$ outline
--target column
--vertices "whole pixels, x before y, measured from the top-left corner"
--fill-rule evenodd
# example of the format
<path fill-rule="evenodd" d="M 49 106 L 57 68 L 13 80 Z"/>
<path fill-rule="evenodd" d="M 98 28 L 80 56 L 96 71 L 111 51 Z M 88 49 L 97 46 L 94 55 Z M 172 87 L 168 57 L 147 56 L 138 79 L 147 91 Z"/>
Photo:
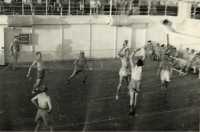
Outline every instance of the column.
<path fill-rule="evenodd" d="M 179 1 L 178 6 L 178 17 L 183 19 L 187 18 L 191 18 L 191 14 L 192 4 L 191 2 L 183 1 Z"/>

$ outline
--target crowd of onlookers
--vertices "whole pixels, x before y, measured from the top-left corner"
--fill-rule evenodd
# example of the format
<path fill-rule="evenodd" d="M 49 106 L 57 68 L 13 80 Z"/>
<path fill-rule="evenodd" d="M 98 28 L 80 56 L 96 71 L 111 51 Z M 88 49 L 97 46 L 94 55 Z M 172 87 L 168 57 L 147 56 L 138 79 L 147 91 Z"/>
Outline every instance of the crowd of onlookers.
<path fill-rule="evenodd" d="M 167 55 L 169 56 L 171 60 L 170 59 L 172 66 L 173 64 L 174 69 L 180 73 L 187 74 L 191 72 L 195 74 L 198 72 L 199 74 L 199 80 L 200 78 L 200 51 L 198 51 L 194 49 L 187 48 L 183 49 L 178 49 L 175 47 L 171 45 L 161 44 L 156 42 L 148 41 L 148 43 L 145 48 L 146 48 L 146 56 L 152 60 L 153 61 L 161 61 L 164 56 Z"/>
<path fill-rule="evenodd" d="M 44 14 L 53 15 L 57 15 L 61 14 L 66 15 L 72 14 L 70 15 L 79 15 L 98 14 L 102 14 L 106 15 L 110 14 L 110 11 L 112 11 L 112 15 L 119 15 L 123 14 L 130 15 L 145 15 L 149 14 L 154 15 L 164 15 L 165 9 L 165 5 L 158 1 L 157 2 L 151 1 L 153 2 L 149 3 L 148 0 L 145 2 L 140 2 L 143 0 L 112 0 L 112 4 L 111 5 L 111 0 L 0 0 L 0 14 L 7 14 L 5 15 L 14 14 L 20 14 L 18 15 L 25 14 L 23 15 L 30 14 L 42 15 Z M 173 16 L 177 14 L 177 6 L 172 5 L 172 6 L 168 5 L 168 8 Z"/>

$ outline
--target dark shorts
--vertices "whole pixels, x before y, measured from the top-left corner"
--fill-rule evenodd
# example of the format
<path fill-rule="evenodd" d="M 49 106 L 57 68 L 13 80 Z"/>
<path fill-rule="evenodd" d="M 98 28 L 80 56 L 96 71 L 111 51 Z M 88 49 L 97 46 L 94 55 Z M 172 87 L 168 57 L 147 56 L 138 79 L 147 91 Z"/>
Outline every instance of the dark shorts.
<path fill-rule="evenodd" d="M 77 74 L 81 72 L 85 72 L 86 70 L 86 68 L 85 67 L 75 66 L 76 75 Z"/>
<path fill-rule="evenodd" d="M 45 76 L 45 70 L 39 70 L 41 71 L 37 71 L 37 79 L 39 79 L 43 80 Z"/>
<path fill-rule="evenodd" d="M 47 126 L 50 124 L 50 120 L 48 111 L 46 110 L 40 109 L 39 108 L 35 117 L 35 122 L 42 121 L 46 127 Z"/>

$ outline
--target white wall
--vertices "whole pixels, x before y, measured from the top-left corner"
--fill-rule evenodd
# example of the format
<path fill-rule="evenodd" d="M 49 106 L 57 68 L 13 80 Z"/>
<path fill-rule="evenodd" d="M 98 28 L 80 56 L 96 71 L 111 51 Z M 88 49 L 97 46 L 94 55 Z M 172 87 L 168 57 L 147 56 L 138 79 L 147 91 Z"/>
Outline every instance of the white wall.
<path fill-rule="evenodd" d="M 32 30 L 33 38 L 33 46 L 22 46 L 22 54 L 20 58 L 21 62 L 33 60 L 33 51 L 42 51 L 44 55 L 44 60 L 66 60 L 75 58 L 81 50 L 85 51 L 88 57 L 101 58 L 111 58 L 116 57 L 117 53 L 122 46 L 124 40 L 129 40 L 130 47 L 139 47 L 149 40 L 166 43 L 166 33 L 169 33 L 170 37 L 170 43 L 179 47 L 182 43 L 183 47 L 188 47 L 192 46 L 200 49 L 200 39 L 192 37 L 185 36 L 180 34 L 170 33 L 162 26 L 161 21 L 166 18 L 165 16 L 161 17 L 140 16 L 135 16 L 127 17 L 125 21 L 121 22 L 116 22 L 121 20 L 119 16 L 116 20 L 116 18 L 111 21 L 113 25 L 108 22 L 108 17 L 96 17 L 85 16 L 83 19 L 83 16 L 79 17 L 78 16 L 74 17 L 52 17 L 54 16 L 46 17 L 38 17 L 37 16 L 30 18 L 29 16 L 29 21 L 24 21 L 25 25 L 29 25 Z M 3 25 L 6 27 L 10 26 L 14 26 L 14 20 L 25 19 L 25 17 L 14 19 L 11 16 L 3 19 L 13 19 L 13 20 L 2 21 L 0 15 L 0 28 Z M 8 40 L 4 40 L 3 34 L 4 34 L 3 28 L 0 29 L 0 42 L 10 42 L 12 38 L 11 38 L 9 34 L 5 37 Z M 181 21 L 175 17 L 166 17 L 170 20 L 176 25 L 180 25 Z M 189 26 L 195 29 L 195 34 L 200 34 L 200 25 Z M 182 25 L 186 27 L 194 20 L 186 20 L 186 22 Z M 186 28 L 183 33 L 191 32 L 191 28 Z M 178 29 L 182 29 L 179 26 L 174 26 Z M 17 22 L 17 26 L 19 26 L 20 22 Z M 117 23 L 121 23 L 118 27 Z M 21 32 L 25 32 L 24 28 Z M 9 58 L 7 56 L 8 60 L 9 63 Z"/>
<path fill-rule="evenodd" d="M 183 21 L 175 20 L 171 20 L 173 23 L 173 25 L 175 32 L 169 30 L 164 26 L 163 26 L 159 20 L 154 20 L 153 23 L 149 24 L 147 30 L 147 40 L 150 40 L 167 44 L 167 39 L 166 35 L 169 34 L 169 37 L 170 43 L 178 48 L 182 47 L 183 48 L 188 48 L 186 47 L 197 49 L 195 50 L 200 50 L 200 24 L 197 23 L 196 20 L 190 20 L 192 19 L 187 20 L 187 19 Z M 188 24 L 189 23 L 191 24 Z"/>
<path fill-rule="evenodd" d="M 129 41 L 128 45 L 130 46 L 128 47 L 132 47 L 133 43 L 132 42 L 132 28 L 130 27 L 117 27 L 117 38 L 116 36 L 117 42 L 117 51 L 119 51 L 123 44 L 124 40 L 128 40 Z"/>
<path fill-rule="evenodd" d="M 114 52 L 115 54 L 115 28 L 108 25 L 92 25 L 92 57 L 97 58 L 108 58 L 113 57 L 115 56 Z"/>
<path fill-rule="evenodd" d="M 64 29 L 63 35 L 64 35 L 63 41 L 64 59 L 71 59 L 78 56 L 78 55 L 81 49 L 83 51 L 86 53 L 86 56 L 89 56 L 90 46 L 90 25 L 65 25 L 63 29 Z"/>
<path fill-rule="evenodd" d="M 60 55 L 57 55 L 57 50 L 58 46 L 62 44 L 62 38 L 61 29 L 59 25 L 38 25 L 33 27 L 33 43 L 35 46 L 35 51 L 41 51 L 44 55 L 44 60 L 59 60 Z"/>

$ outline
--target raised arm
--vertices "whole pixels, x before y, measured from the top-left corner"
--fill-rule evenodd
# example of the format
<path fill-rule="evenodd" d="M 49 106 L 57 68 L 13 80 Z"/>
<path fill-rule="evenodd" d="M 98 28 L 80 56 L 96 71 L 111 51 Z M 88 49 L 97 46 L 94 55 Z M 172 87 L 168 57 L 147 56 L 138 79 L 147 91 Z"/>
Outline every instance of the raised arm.
<path fill-rule="evenodd" d="M 160 63 L 157 70 L 157 75 L 159 75 L 161 71 L 163 63 L 162 65 L 162 62 L 160 62 Z"/>
<path fill-rule="evenodd" d="M 122 47 L 118 53 L 119 57 L 122 57 L 123 56 L 122 53 L 125 48 L 124 46 L 123 49 Z"/>
<path fill-rule="evenodd" d="M 134 67 L 135 66 L 133 61 L 135 53 L 135 51 L 134 51 L 130 54 L 129 59 L 131 67 Z"/>

